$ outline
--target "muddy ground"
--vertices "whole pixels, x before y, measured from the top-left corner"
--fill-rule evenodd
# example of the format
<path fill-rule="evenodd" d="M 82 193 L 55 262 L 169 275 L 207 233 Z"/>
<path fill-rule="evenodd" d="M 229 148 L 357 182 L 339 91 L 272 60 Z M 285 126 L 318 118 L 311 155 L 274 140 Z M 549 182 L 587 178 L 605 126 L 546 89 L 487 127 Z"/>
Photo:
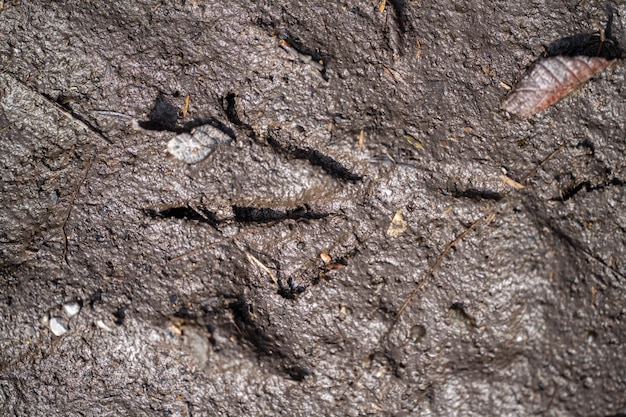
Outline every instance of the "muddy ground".
<path fill-rule="evenodd" d="M 2 416 L 49 416 L 456 415 L 613 416 L 626 413 L 626 95 L 624 66 L 618 61 L 559 103 L 526 120 L 497 110 L 508 90 L 551 43 L 568 36 L 593 33 L 608 22 L 605 2 L 458 0 L 450 3 L 391 0 L 381 12 L 377 1 L 118 1 L 114 7 L 100 1 L 5 1 L 0 10 L 0 121 L 2 189 L 0 211 L 0 406 Z M 164 152 L 171 137 L 207 123 L 232 138 L 198 164 L 187 164 Z M 626 4 L 615 3 L 612 36 L 626 45 Z"/>

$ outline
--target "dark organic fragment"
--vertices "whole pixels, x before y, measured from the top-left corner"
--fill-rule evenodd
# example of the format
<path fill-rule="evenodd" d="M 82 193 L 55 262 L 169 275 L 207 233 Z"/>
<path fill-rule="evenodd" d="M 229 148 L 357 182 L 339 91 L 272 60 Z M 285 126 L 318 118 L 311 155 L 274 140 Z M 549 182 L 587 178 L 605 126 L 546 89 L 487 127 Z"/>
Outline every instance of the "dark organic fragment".
<path fill-rule="evenodd" d="M 529 69 L 501 106 L 502 109 L 521 117 L 528 117 L 538 113 L 559 100 L 575 89 L 594 75 L 610 65 L 613 61 L 600 57 L 581 56 L 556 56 L 540 59 Z"/>

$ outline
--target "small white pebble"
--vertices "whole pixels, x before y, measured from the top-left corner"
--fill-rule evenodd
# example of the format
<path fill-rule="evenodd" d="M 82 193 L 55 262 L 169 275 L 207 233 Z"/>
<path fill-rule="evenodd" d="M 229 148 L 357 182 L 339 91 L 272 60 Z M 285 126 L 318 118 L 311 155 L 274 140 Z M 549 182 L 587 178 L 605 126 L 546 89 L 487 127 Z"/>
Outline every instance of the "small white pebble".
<path fill-rule="evenodd" d="M 97 320 L 95 323 L 97 327 L 108 332 L 113 332 L 113 329 L 106 324 L 103 320 Z"/>
<path fill-rule="evenodd" d="M 55 336 L 61 336 L 66 333 L 68 329 L 67 325 L 63 319 L 59 317 L 52 317 L 49 321 L 49 325 L 50 329 Z"/>
<path fill-rule="evenodd" d="M 63 305 L 63 307 L 68 317 L 72 317 L 79 313 L 79 312 L 81 308 L 79 303 L 77 302 L 68 302 Z"/>
<path fill-rule="evenodd" d="M 167 151 L 177 159 L 182 160 L 190 164 L 194 164 L 201 161 L 214 151 L 218 145 L 226 144 L 232 142 L 232 138 L 220 130 L 210 125 L 204 125 L 196 128 L 191 134 L 185 133 L 178 134 L 168 142 Z"/>
<path fill-rule="evenodd" d="M 161 335 L 154 330 L 152 330 L 149 336 L 149 340 L 152 342 L 161 342 L 162 340 L 162 339 Z"/>
<path fill-rule="evenodd" d="M 49 197 L 52 203 L 55 204 L 57 203 L 59 199 L 59 195 L 57 191 L 56 192 L 55 190 L 50 192 Z"/>

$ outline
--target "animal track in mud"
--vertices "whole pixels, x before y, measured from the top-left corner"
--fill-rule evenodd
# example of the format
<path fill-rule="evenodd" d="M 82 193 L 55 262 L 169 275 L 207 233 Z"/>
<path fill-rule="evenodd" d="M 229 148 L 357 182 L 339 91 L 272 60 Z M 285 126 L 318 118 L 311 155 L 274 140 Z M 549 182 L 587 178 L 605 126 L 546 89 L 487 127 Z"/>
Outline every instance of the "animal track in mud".
<path fill-rule="evenodd" d="M 267 368 L 278 374 L 287 376 L 295 381 L 301 381 L 312 374 L 311 366 L 295 355 L 289 345 L 283 342 L 281 336 L 271 334 L 264 326 L 252 301 L 241 294 L 236 295 L 225 293 L 211 298 L 222 301 L 213 304 L 205 298 L 197 303 L 192 300 L 180 300 L 176 299 L 175 303 L 183 306 L 169 317 L 170 327 L 180 334 L 203 334 L 211 346 L 212 354 L 219 354 L 224 351 L 248 350 L 253 352 L 258 360 L 267 364 Z M 283 291 L 288 291 L 292 295 L 303 291 L 302 287 L 295 286 L 291 280 Z M 226 338 L 224 334 L 229 334 L 235 336 Z"/>
<path fill-rule="evenodd" d="M 224 110 L 230 122 L 252 140 L 248 154 L 255 157 L 250 158 L 239 148 L 224 151 L 233 152 L 232 157 L 225 156 L 222 161 L 227 168 L 224 172 L 228 175 L 233 169 L 230 162 L 235 158 L 244 170 L 234 169 L 238 173 L 231 177 L 209 176 L 209 182 L 204 185 L 229 183 L 216 188 L 218 192 L 200 192 L 200 198 L 144 207 L 142 213 L 155 219 L 185 219 L 208 224 L 219 231 L 226 227 L 241 228 L 233 242 L 239 249 L 278 261 L 272 268 L 278 278 L 274 279 L 279 294 L 286 298 L 293 298 L 319 277 L 320 269 L 326 267 L 319 257 L 321 251 L 330 252 L 334 260 L 346 258 L 348 253 L 353 253 L 357 240 L 351 237 L 358 226 L 352 225 L 342 213 L 361 201 L 367 187 L 362 176 L 353 172 L 334 158 L 315 148 L 307 148 L 291 143 L 289 130 L 273 127 L 269 132 L 258 132 L 239 118 L 234 93 L 224 97 Z M 287 250 L 298 242 L 309 242 L 308 234 L 320 236 L 304 250 Z"/>
<path fill-rule="evenodd" d="M 301 139 L 302 130 L 296 126 L 261 128 L 245 123 L 238 111 L 235 93 L 223 97 L 223 109 L 229 123 L 250 140 L 237 140 L 238 147 L 224 147 L 214 153 L 215 159 L 200 166 L 207 171 L 210 164 L 218 174 L 197 175 L 213 190 L 212 184 L 221 181 L 226 185 L 215 187 L 219 192 L 202 191 L 196 201 L 181 201 L 143 208 L 144 215 L 167 222 L 178 222 L 182 219 L 191 220 L 200 228 L 208 224 L 219 233 L 224 232 L 224 239 L 217 238 L 217 242 L 225 244 L 235 259 L 234 267 L 241 271 L 232 275 L 235 294 L 217 296 L 225 301 L 221 308 L 206 315 L 199 311 L 185 316 L 190 325 L 234 335 L 232 348 L 253 352 L 268 368 L 299 382 L 311 373 L 309 365 L 295 355 L 273 328 L 266 325 L 260 299 L 273 292 L 286 300 L 294 300 L 331 271 L 344 266 L 357 251 L 360 240 L 355 237 L 361 224 L 352 224 L 344 213 L 364 198 L 369 185 L 362 176 L 321 148 Z M 250 281 L 256 274 L 265 281 L 244 293 L 239 288 L 250 288 Z M 202 252 L 212 250 L 200 240 L 191 252 Z M 170 258 L 173 262 L 186 258 L 184 254 Z M 226 348 L 217 342 L 216 350 Z M 265 178 L 278 179 L 274 183 Z M 329 258 L 320 258 L 322 252 Z"/>

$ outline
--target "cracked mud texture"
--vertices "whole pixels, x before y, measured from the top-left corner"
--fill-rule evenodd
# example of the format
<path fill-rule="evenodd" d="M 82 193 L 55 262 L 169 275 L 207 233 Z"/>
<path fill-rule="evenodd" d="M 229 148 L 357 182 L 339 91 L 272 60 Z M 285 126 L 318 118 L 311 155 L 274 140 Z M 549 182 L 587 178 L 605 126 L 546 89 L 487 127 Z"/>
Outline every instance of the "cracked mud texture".
<path fill-rule="evenodd" d="M 497 110 L 508 90 L 555 39 L 594 31 L 608 20 L 604 1 L 461 1 L 438 5 L 415 1 L 390 1 L 380 14 L 377 1 L 203 1 L 55 2 L 6 0 L 0 10 L 0 123 L 2 187 L 0 211 L 0 415 L 27 416 L 410 415 L 478 415 L 613 416 L 626 413 L 626 91 L 621 60 L 532 119 L 517 119 Z M 234 139 L 197 164 L 187 165 L 165 153 L 167 142 L 176 134 L 209 123 Z M 613 37 L 626 45 L 626 5 L 614 4 Z M 399 208 L 409 227 L 393 238 L 386 231 Z M 64 319 L 69 332 L 54 337 L 47 319 Z M 418 283 L 423 283 L 392 329 L 395 316 Z M 81 312 L 69 318 L 61 305 L 77 301 Z M 526 182 L 520 190 L 502 181 L 500 175 Z M 442 258 L 445 248 L 470 227 L 470 231 Z M 181 116 L 186 96 L 191 96 L 188 114 Z M 124 113 L 139 122 L 100 111 Z M 431 277 L 426 272 L 441 259 Z"/>

